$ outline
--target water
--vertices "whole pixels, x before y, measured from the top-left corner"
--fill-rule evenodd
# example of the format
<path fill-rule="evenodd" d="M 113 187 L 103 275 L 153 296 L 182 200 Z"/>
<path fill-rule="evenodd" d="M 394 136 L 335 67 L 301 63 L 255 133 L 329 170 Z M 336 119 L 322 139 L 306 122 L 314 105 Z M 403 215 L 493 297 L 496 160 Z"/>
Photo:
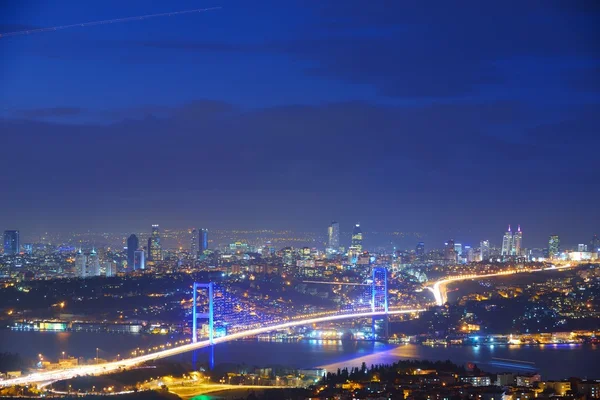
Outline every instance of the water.
<path fill-rule="evenodd" d="M 325 367 L 329 372 L 344 367 L 360 366 L 363 361 L 368 365 L 394 362 L 400 359 L 450 360 L 458 364 L 474 363 L 484 370 L 492 372 L 508 371 L 527 372 L 538 370 L 544 379 L 560 379 L 572 376 L 600 378 L 600 346 L 588 345 L 512 346 L 476 346 L 432 347 L 417 345 L 392 345 L 380 343 L 362 342 L 343 343 L 338 341 L 264 342 L 260 341 L 239 341 L 216 345 L 214 353 L 216 363 L 244 364 L 249 367 L 258 366 L 262 367 L 278 365 L 299 368 Z M 36 358 L 41 353 L 46 359 L 55 360 L 65 354 L 78 357 L 94 358 L 98 347 L 100 358 L 113 359 L 119 354 L 124 356 L 137 347 L 146 348 L 176 341 L 182 338 L 159 335 L 139 335 L 86 332 L 31 332 L 0 330 L 0 352 L 17 352 L 28 358 Z M 202 349 L 197 352 L 198 363 L 208 363 L 209 349 Z M 192 353 L 176 356 L 176 360 L 191 362 Z M 506 360 L 528 361 L 532 364 Z"/>

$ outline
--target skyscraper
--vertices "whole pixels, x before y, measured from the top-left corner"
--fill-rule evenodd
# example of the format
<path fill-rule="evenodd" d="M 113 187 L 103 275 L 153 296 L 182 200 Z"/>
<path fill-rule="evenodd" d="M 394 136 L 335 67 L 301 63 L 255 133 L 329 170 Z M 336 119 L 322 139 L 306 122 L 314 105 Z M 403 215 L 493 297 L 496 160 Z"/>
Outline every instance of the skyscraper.
<path fill-rule="evenodd" d="M 512 234 L 510 224 L 508 227 L 508 231 L 506 232 L 505 233 L 503 237 L 501 255 L 504 256 L 509 256 L 512 254 L 513 236 Z"/>
<path fill-rule="evenodd" d="M 452 263 L 452 262 L 456 262 L 456 256 L 455 243 L 453 239 L 452 239 L 445 243 L 445 247 L 444 256 L 445 261 Z"/>
<path fill-rule="evenodd" d="M 484 240 L 480 242 L 480 256 L 482 261 L 488 261 L 491 255 L 490 250 L 490 244 L 489 240 Z"/>
<path fill-rule="evenodd" d="M 109 261 L 105 261 L 103 264 L 104 269 L 106 278 L 107 277 L 112 277 L 116 276 L 117 272 L 117 266 L 115 262 Z"/>
<path fill-rule="evenodd" d="M 339 242 L 339 223 L 333 220 L 328 228 L 328 239 L 327 252 L 330 254 L 334 254 L 338 252 L 340 247 Z"/>
<path fill-rule="evenodd" d="M 419 242 L 416 247 L 416 251 L 415 249 L 417 259 L 420 261 L 423 261 L 425 257 L 425 246 L 424 242 Z"/>
<path fill-rule="evenodd" d="M 200 254 L 203 254 L 207 249 L 208 251 L 208 229 L 203 228 L 200 232 Z"/>
<path fill-rule="evenodd" d="M 136 250 L 134 254 L 134 258 L 133 269 L 134 271 L 141 270 L 145 270 L 145 254 L 144 250 Z"/>
<path fill-rule="evenodd" d="M 357 253 L 361 253 L 363 249 L 363 234 L 359 224 L 357 223 L 354 228 L 352 234 L 351 245 Z"/>
<path fill-rule="evenodd" d="M 193 259 L 198 257 L 199 246 L 198 229 L 194 228 L 191 233 L 190 253 Z"/>
<path fill-rule="evenodd" d="M 87 258 L 85 254 L 83 254 L 82 249 L 79 249 L 76 255 L 75 260 L 75 267 L 76 271 L 75 272 L 78 277 L 82 278 L 86 278 L 87 276 Z"/>
<path fill-rule="evenodd" d="M 99 276 L 100 274 L 100 264 L 98 255 L 95 249 L 92 249 L 92 250 L 87 258 L 87 271 L 85 275 L 86 277 L 90 277 Z"/>
<path fill-rule="evenodd" d="M 134 255 L 135 251 L 137 251 L 139 247 L 139 241 L 136 235 L 135 234 L 131 234 L 127 240 L 127 260 L 128 265 L 127 265 L 129 269 L 132 269 L 134 264 Z"/>
<path fill-rule="evenodd" d="M 4 254 L 10 255 L 14 255 L 19 253 L 20 249 L 19 234 L 19 230 L 4 230 Z"/>
<path fill-rule="evenodd" d="M 549 238 L 549 259 L 553 259 L 558 257 L 560 253 L 560 240 L 558 235 L 551 235 Z"/>
<path fill-rule="evenodd" d="M 155 262 L 162 260 L 162 250 L 160 240 L 159 225 L 154 224 L 156 225 L 152 225 L 152 233 L 148 241 L 148 251 L 149 255 L 148 259 Z"/>
<path fill-rule="evenodd" d="M 513 235 L 512 242 L 511 251 L 511 255 L 517 256 L 521 256 L 522 254 L 522 232 L 520 228 L 520 225 L 518 225 L 518 229 L 516 233 Z"/>

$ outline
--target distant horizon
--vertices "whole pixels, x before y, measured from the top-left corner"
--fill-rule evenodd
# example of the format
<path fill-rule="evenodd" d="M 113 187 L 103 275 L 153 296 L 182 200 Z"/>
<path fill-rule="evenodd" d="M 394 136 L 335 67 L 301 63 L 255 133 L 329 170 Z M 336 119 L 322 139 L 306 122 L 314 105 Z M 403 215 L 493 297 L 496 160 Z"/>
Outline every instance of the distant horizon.
<path fill-rule="evenodd" d="M 493 248 L 501 248 L 503 232 L 499 235 L 473 240 L 462 240 L 460 236 L 449 237 L 440 241 L 434 240 L 428 233 L 412 232 L 405 232 L 390 230 L 368 230 L 361 224 L 367 251 L 369 246 L 374 248 L 393 247 L 392 243 L 388 240 L 384 243 L 374 243 L 377 239 L 385 240 L 382 236 L 389 238 L 397 236 L 398 250 L 412 250 L 420 242 L 425 242 L 426 251 L 444 248 L 444 243 L 453 239 L 457 244 L 468 245 L 474 248 L 478 248 L 482 240 L 488 240 Z M 235 228 L 231 229 L 217 228 L 206 228 L 202 226 L 178 227 L 158 225 L 161 233 L 166 232 L 176 232 L 180 234 L 190 233 L 193 228 L 201 228 L 208 229 L 210 241 L 215 238 L 209 233 L 227 234 L 233 240 L 248 241 L 248 238 L 242 237 L 244 234 L 271 233 L 309 234 L 322 241 L 318 246 L 313 244 L 308 247 L 324 247 L 326 239 L 326 230 L 287 229 L 278 229 L 265 227 L 259 228 Z M 63 239 L 70 235 L 113 235 L 118 236 L 124 240 L 131 234 L 139 236 L 150 236 L 150 224 L 147 229 L 110 231 L 102 230 L 74 230 L 65 232 L 51 231 L 25 231 L 18 229 L 21 239 L 21 243 L 40 243 L 35 241 L 47 234 L 51 236 L 59 236 Z M 591 233 L 586 241 L 571 242 L 567 241 L 559 234 L 561 248 L 575 248 L 580 244 L 589 245 L 595 233 Z M 548 248 L 548 240 L 538 245 L 526 245 L 531 242 L 524 231 L 524 249 Z M 351 229 L 345 231 L 341 225 L 341 240 L 343 248 L 349 246 L 351 235 Z M 13 229 L 2 229 L 2 232 Z M 236 232 L 241 237 L 235 237 Z M 554 234 L 548 234 L 547 239 Z M 380 236 L 374 239 L 372 235 Z"/>

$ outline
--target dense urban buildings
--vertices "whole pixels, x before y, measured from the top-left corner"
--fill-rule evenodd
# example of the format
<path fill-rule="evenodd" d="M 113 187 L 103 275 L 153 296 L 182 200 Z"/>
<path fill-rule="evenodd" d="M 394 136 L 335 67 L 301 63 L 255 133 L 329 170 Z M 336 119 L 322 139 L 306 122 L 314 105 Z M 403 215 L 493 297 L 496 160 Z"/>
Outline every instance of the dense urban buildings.
<path fill-rule="evenodd" d="M 4 254 L 13 255 L 20 253 L 20 247 L 19 230 L 4 230 L 3 244 Z"/>

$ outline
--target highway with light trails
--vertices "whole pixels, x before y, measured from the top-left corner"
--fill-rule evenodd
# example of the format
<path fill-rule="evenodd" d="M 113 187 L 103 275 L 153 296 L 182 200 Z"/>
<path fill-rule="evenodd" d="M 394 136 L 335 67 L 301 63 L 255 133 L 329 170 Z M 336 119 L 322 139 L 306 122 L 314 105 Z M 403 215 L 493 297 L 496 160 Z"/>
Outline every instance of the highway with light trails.
<path fill-rule="evenodd" d="M 574 265 L 569 264 L 562 266 L 552 266 L 544 268 L 521 270 L 511 270 L 488 274 L 480 275 L 475 274 L 463 275 L 447 278 L 436 282 L 430 287 L 425 288 L 433 293 L 437 305 L 441 306 L 447 302 L 447 292 L 446 285 L 450 283 L 469 280 L 485 278 L 518 274 L 531 273 L 544 271 L 559 270 L 571 268 Z"/>
<path fill-rule="evenodd" d="M 169 357 L 206 347 L 210 345 L 209 339 L 191 343 L 153 353 L 112 362 L 90 365 L 85 365 L 61 370 L 36 373 L 16 378 L 0 381 L 0 386 L 23 385 L 37 383 L 43 386 L 59 380 L 69 379 L 79 375 L 99 375 L 117 371 L 122 368 L 129 368 L 140 364 L 158 359 Z M 422 312 L 425 309 L 411 309 L 409 310 L 390 310 L 386 313 L 385 311 L 352 313 L 333 315 L 322 317 L 302 319 L 265 327 L 257 328 L 235 333 L 214 339 L 214 345 L 257 335 L 271 331 L 285 329 L 297 326 L 309 325 L 317 323 L 356 318 L 366 318 L 380 316 Z"/>

